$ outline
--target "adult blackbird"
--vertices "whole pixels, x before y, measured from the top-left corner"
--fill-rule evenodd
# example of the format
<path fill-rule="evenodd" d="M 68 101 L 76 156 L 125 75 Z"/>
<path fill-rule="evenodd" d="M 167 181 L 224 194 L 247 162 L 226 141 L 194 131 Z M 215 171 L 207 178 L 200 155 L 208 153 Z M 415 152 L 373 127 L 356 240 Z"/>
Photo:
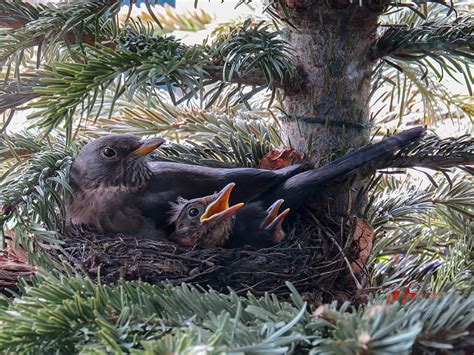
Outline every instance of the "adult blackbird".
<path fill-rule="evenodd" d="M 110 135 L 95 140 L 84 146 L 72 164 L 70 171 L 70 184 L 73 194 L 66 199 L 66 215 L 67 221 L 75 225 L 84 225 L 92 227 L 100 233 L 125 233 L 145 237 L 161 238 L 162 234 L 156 229 L 153 221 L 145 217 L 142 212 L 136 206 L 140 204 L 141 193 L 146 187 L 147 183 L 153 175 L 146 159 L 147 154 L 154 150 L 165 141 L 160 138 L 155 138 L 143 140 L 131 135 Z"/>
<path fill-rule="evenodd" d="M 251 189 L 240 189 L 235 198 L 241 201 L 247 200 L 280 183 L 304 169 L 301 164 L 273 171 L 249 168 L 219 169 L 183 164 L 164 162 L 150 162 L 146 156 L 165 141 L 160 138 L 142 140 L 132 135 L 107 135 L 84 145 L 70 168 L 70 185 L 73 193 L 66 201 L 66 220 L 75 225 L 86 225 L 95 229 L 101 233 L 125 233 L 140 237 L 161 237 L 167 225 L 167 213 L 170 207 L 170 202 L 175 201 L 180 197 L 190 199 L 213 194 L 232 180 Z"/>
<path fill-rule="evenodd" d="M 172 205 L 169 222 L 173 227 L 170 239 L 183 246 L 191 246 L 198 245 L 205 248 L 214 247 L 239 247 L 245 245 L 251 245 L 257 247 L 268 247 L 284 239 L 284 233 L 282 227 L 282 223 L 289 211 L 288 209 L 280 213 L 278 212 L 284 200 L 278 200 L 266 210 L 262 207 L 261 203 L 239 204 L 229 206 L 230 195 L 235 184 L 230 182 L 218 193 L 190 200 L 180 199 Z"/>
<path fill-rule="evenodd" d="M 66 204 L 67 217 L 73 224 L 86 224 L 103 232 L 119 232 L 142 236 L 149 236 L 166 228 L 168 223 L 166 216 L 170 202 L 175 201 L 180 197 L 192 199 L 213 194 L 231 182 L 237 183 L 230 202 L 261 202 L 263 206 L 269 206 L 276 200 L 282 198 L 286 201 L 286 205 L 296 210 L 307 201 L 311 194 L 323 185 L 349 173 L 367 164 L 389 156 L 410 143 L 419 139 L 424 133 L 423 127 L 417 127 L 385 139 L 381 142 L 364 147 L 338 159 L 320 168 L 308 170 L 302 165 L 296 165 L 274 171 L 251 168 L 212 168 L 180 163 L 147 161 L 145 156 L 164 141 L 159 138 L 141 141 L 136 137 L 128 135 L 111 135 L 102 137 L 87 144 L 80 152 L 71 167 L 71 187 L 74 193 Z"/>

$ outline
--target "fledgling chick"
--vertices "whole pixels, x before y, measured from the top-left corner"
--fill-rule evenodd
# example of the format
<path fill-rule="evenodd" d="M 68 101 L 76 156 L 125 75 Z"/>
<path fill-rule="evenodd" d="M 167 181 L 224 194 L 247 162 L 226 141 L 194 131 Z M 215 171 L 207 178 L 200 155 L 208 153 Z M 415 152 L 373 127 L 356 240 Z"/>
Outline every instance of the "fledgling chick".
<path fill-rule="evenodd" d="M 227 245 L 231 248 L 241 247 L 245 245 L 249 245 L 258 248 L 266 248 L 281 242 L 285 237 L 285 233 L 283 229 L 283 222 L 290 211 L 289 207 L 280 213 L 279 211 L 285 200 L 279 199 L 272 204 L 269 208 L 265 210 L 261 203 L 256 202 L 247 204 L 240 210 L 236 213 L 234 226 L 232 230 L 232 234 Z"/>
<path fill-rule="evenodd" d="M 225 245 L 231 233 L 233 226 L 233 219 L 236 212 L 244 206 L 243 202 L 229 207 L 229 200 L 231 192 L 235 185 L 234 183 L 230 183 L 223 188 L 220 192 L 207 196 L 190 200 L 179 199 L 177 203 L 172 206 L 173 213 L 170 219 L 170 224 L 174 224 L 174 229 L 169 238 L 181 246 L 191 246 L 198 245 L 206 248 L 213 247 L 220 247 Z"/>
<path fill-rule="evenodd" d="M 280 241 L 285 237 L 281 224 L 288 213 L 289 209 L 279 214 L 278 212 L 284 200 L 278 200 L 266 210 L 259 203 L 239 204 L 229 207 L 228 203 L 231 192 L 236 184 L 230 183 L 219 192 L 215 194 L 187 201 L 182 199 L 173 206 L 174 213 L 169 221 L 175 226 L 170 238 L 174 241 L 183 246 L 199 245 L 203 247 L 237 247 L 245 245 L 251 245 L 257 247 L 268 247 Z"/>

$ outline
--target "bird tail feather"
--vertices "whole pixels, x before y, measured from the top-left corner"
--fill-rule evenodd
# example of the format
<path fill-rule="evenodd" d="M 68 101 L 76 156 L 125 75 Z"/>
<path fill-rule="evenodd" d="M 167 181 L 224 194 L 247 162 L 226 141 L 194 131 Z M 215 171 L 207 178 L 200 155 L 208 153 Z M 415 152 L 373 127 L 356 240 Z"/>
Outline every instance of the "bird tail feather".
<path fill-rule="evenodd" d="M 279 198 L 283 198 L 288 202 L 291 200 L 300 202 L 308 198 L 308 192 L 324 184 L 346 175 L 360 168 L 366 167 L 392 155 L 409 144 L 418 140 L 426 133 L 424 127 L 416 127 L 387 138 L 378 143 L 368 145 L 335 160 L 321 167 L 298 174 L 290 178 L 277 188 L 271 192 L 271 196 L 265 197 L 265 201 Z"/>

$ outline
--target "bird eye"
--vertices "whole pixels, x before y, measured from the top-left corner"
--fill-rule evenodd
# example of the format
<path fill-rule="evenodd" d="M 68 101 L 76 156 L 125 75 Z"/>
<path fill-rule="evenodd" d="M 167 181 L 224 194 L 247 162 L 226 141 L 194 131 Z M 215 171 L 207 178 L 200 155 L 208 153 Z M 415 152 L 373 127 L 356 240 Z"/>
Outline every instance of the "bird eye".
<path fill-rule="evenodd" d="M 192 217 L 196 217 L 199 213 L 199 210 L 196 208 L 192 208 L 188 211 L 188 215 Z"/>
<path fill-rule="evenodd" d="M 103 149 L 103 152 L 102 152 L 105 157 L 110 158 L 115 156 L 116 155 L 116 151 L 113 149 L 109 147 L 107 147 Z"/>

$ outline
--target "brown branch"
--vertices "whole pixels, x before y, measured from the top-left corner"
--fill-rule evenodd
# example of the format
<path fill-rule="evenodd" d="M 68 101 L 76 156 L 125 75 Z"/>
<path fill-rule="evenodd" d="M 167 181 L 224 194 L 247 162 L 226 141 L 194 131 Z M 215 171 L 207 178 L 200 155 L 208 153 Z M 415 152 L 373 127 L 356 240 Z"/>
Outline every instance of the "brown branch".
<path fill-rule="evenodd" d="M 260 73 L 255 71 L 243 77 L 233 76 L 231 83 L 253 86 L 264 86 L 283 89 L 287 92 L 291 91 L 293 93 L 302 90 L 305 82 L 301 73 L 296 74 L 296 78 L 286 78 L 285 83 L 277 82 L 267 83 L 264 76 Z M 32 92 L 15 93 L 6 93 L 2 95 L 0 93 L 0 113 L 28 102 L 41 96 L 45 96 L 44 94 L 40 94 L 33 91 Z M 214 66 L 206 70 L 209 79 L 220 81 L 224 82 L 222 67 Z M 45 87 L 45 83 L 38 82 L 33 87 Z M 114 43 L 109 43 L 108 48 L 114 48 L 116 44 Z M 72 40 L 73 35 L 68 34 L 68 38 Z M 87 38 L 83 43 L 87 43 L 92 45 L 92 43 L 87 42 Z M 299 83 L 298 87 L 295 86 L 295 83 Z"/>
<path fill-rule="evenodd" d="M 32 100 L 41 96 L 41 94 L 34 92 L 34 88 L 45 86 L 41 83 L 41 79 L 45 77 L 43 74 L 26 70 L 21 73 L 21 91 L 18 91 L 19 84 L 19 80 L 13 79 L 6 80 L 2 82 L 3 88 L 0 89 L 0 114 L 1 114 L 8 110 L 17 108 L 17 107 L 25 104 Z"/>
<path fill-rule="evenodd" d="M 382 0 L 378 2 L 374 3 L 370 3 L 364 2 L 361 7 L 360 2 L 355 2 L 351 0 L 327 0 L 323 2 L 316 0 L 285 0 L 285 4 L 288 8 L 292 8 L 297 9 L 301 11 L 305 9 L 313 8 L 321 3 L 325 6 L 336 10 L 341 9 L 355 8 L 365 10 L 363 9 L 367 9 L 371 11 L 375 11 L 379 12 L 383 10 L 390 2 L 390 0 Z M 279 8 L 280 3 L 276 2 L 277 4 L 273 6 Z M 411 3 L 398 3 L 401 4 L 410 4 L 412 7 Z"/>
<path fill-rule="evenodd" d="M 104 37 L 99 37 L 99 41 L 96 41 L 96 37 L 93 34 L 89 33 L 85 33 L 81 36 L 81 40 L 77 42 L 77 38 L 74 34 L 70 33 L 67 33 L 65 37 L 66 37 L 68 43 L 72 44 L 83 43 L 93 46 L 100 44 L 109 48 L 114 49 L 116 48 L 116 44 L 112 39 Z"/>
<path fill-rule="evenodd" d="M 232 78 L 231 83 L 252 86 L 264 86 L 283 89 L 287 92 L 295 93 L 304 90 L 305 84 L 306 82 L 304 73 L 297 70 L 295 75 L 292 77 L 286 74 L 283 82 L 275 81 L 268 83 L 263 74 L 257 70 L 253 70 L 248 74 L 242 77 L 234 75 Z M 214 66 L 205 69 L 211 79 L 224 82 L 228 82 L 224 77 L 222 67 L 220 66 Z"/>
<path fill-rule="evenodd" d="M 14 14 L 12 14 L 4 10 L 0 10 L 0 27 L 13 29 L 17 29 L 22 27 L 24 26 L 29 22 L 33 20 L 27 16 L 23 16 L 18 13 Z"/>
<path fill-rule="evenodd" d="M 22 19 L 3 18 L 1 17 L 6 17 L 5 13 L 1 12 L 0 13 L 0 27 L 3 28 L 18 29 L 24 26 L 27 22 L 26 20 Z"/>
<path fill-rule="evenodd" d="M 41 96 L 39 93 L 31 92 L 25 92 L 27 93 L 4 94 L 0 96 L 0 115 L 9 109 L 12 109 L 27 103 L 32 100 Z"/>
<path fill-rule="evenodd" d="M 30 157 L 35 153 L 25 149 L 18 149 L 20 150 L 15 150 L 15 154 L 14 154 L 9 150 L 1 151 L 0 154 L 0 160 L 3 161 L 5 160 L 14 158 L 18 156 L 18 157 L 23 158 L 28 158 Z"/>
<path fill-rule="evenodd" d="M 67 32 L 63 37 L 64 41 L 70 44 L 74 44 L 83 43 L 88 44 L 94 46 L 99 43 L 110 48 L 115 48 L 116 45 L 111 38 L 101 37 L 97 38 L 91 33 L 86 32 L 82 34 L 79 40 L 75 34 L 71 32 Z M 13 30 L 18 30 L 28 25 L 28 23 L 34 21 L 29 19 L 20 17 L 16 17 L 4 11 L 0 11 L 0 27 L 10 28 Z M 45 35 L 40 34 L 33 37 L 28 41 L 27 47 L 32 47 L 40 45 L 45 39 Z M 6 56 L 7 57 L 11 55 L 14 51 L 6 53 L 8 54 L 0 59 L 4 60 Z"/>
<path fill-rule="evenodd" d="M 254 86 L 264 86 L 283 87 L 282 83 L 278 82 L 274 82 L 270 84 L 266 81 L 265 77 L 259 72 L 255 71 L 251 71 L 253 72 L 243 77 L 239 77 L 234 75 L 231 82 L 237 84 L 247 85 Z M 212 79 L 224 82 L 228 82 L 224 77 L 222 67 L 214 66 L 211 68 L 207 68 L 206 71 L 209 75 L 210 79 Z"/>

